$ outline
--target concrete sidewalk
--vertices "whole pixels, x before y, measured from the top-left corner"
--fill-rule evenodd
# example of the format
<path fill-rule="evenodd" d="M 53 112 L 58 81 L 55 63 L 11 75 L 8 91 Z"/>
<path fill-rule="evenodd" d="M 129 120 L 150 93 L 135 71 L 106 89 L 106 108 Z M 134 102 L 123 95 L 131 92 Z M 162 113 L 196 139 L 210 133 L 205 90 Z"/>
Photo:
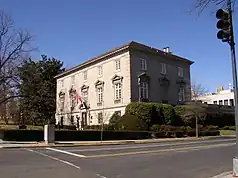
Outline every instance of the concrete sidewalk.
<path fill-rule="evenodd" d="M 172 138 L 154 139 L 134 140 L 121 140 L 101 141 L 55 141 L 55 143 L 50 143 L 48 144 L 44 142 L 26 142 L 8 141 L 4 141 L 0 140 L 0 148 L 17 148 L 42 147 L 64 147 L 83 146 L 91 146 L 110 145 L 114 145 L 133 144 L 137 144 L 156 143 L 164 142 L 183 141 L 189 141 L 204 140 L 220 138 L 234 138 L 234 136 L 212 136 L 210 137 L 202 137 L 198 138 L 194 137 L 180 138 Z"/>
<path fill-rule="evenodd" d="M 213 177 L 210 178 L 233 178 L 232 171 L 228 172 L 226 172 Z"/>

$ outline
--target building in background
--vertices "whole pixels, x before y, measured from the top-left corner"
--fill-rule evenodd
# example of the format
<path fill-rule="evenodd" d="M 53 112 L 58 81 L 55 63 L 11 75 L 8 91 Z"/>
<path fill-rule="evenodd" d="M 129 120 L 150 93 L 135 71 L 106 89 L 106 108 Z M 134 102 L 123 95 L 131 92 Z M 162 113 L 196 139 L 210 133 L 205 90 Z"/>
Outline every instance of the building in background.
<path fill-rule="evenodd" d="M 56 122 L 66 125 L 75 124 L 82 128 L 88 125 L 94 125 L 108 123 L 110 118 L 114 112 L 123 115 L 127 104 L 138 101 L 145 102 L 149 101 L 156 102 L 167 103 L 175 105 L 191 99 L 190 66 L 193 62 L 189 60 L 171 53 L 168 46 L 162 50 L 154 48 L 135 42 L 131 42 L 127 44 L 103 54 L 66 71 L 55 77 L 57 81 L 57 96 Z"/>
<path fill-rule="evenodd" d="M 200 100 L 204 103 L 208 104 L 225 105 L 230 106 L 234 106 L 234 92 L 231 86 L 231 84 L 229 84 L 229 89 L 227 90 L 225 90 L 223 86 L 217 88 L 215 93 L 209 93 L 203 96 L 201 96 L 197 99 Z"/>

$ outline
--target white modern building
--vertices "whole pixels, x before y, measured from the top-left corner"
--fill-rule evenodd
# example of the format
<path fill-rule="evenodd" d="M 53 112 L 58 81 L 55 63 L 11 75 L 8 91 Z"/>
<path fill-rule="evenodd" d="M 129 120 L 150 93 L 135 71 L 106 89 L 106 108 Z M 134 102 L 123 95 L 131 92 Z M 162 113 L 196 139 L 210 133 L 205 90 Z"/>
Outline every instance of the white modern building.
<path fill-rule="evenodd" d="M 175 105 L 182 102 L 191 100 L 190 70 L 190 66 L 193 62 L 183 57 L 180 57 L 171 53 L 169 47 L 167 47 L 161 50 L 132 41 L 131 42 L 94 58 L 66 71 L 55 77 L 57 81 L 56 112 L 56 122 L 66 125 L 77 124 L 81 128 L 88 125 L 96 125 L 109 122 L 110 117 L 116 112 L 122 116 L 125 111 L 125 107 L 131 102 L 141 101 L 146 102 L 150 101 L 155 102 L 167 103 Z"/>
<path fill-rule="evenodd" d="M 198 97 L 197 101 L 198 100 L 200 100 L 204 103 L 209 104 L 226 105 L 230 106 L 234 106 L 234 93 L 230 86 L 228 90 L 224 90 L 224 88 L 222 87 L 218 87 L 220 88 L 217 88 L 215 93 L 209 93 L 203 96 Z"/>

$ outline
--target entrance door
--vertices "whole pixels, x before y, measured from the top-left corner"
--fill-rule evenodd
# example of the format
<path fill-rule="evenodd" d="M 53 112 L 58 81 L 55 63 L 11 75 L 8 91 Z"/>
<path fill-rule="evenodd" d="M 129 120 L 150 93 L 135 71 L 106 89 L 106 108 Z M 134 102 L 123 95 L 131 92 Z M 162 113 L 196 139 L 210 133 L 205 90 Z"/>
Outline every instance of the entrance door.
<path fill-rule="evenodd" d="M 81 128 L 85 128 L 83 127 L 87 126 L 87 113 L 86 112 L 82 112 L 82 119 Z"/>

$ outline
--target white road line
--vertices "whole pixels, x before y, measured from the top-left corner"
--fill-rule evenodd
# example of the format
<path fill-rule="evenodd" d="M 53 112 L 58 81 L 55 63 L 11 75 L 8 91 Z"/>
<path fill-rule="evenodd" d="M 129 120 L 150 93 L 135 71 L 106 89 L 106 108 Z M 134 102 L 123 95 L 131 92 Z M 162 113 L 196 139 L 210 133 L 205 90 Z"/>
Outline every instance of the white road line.
<path fill-rule="evenodd" d="M 106 177 L 99 174 L 97 174 L 95 175 L 101 178 L 106 178 Z"/>
<path fill-rule="evenodd" d="M 75 165 L 74 164 L 64 160 L 51 156 L 40 152 L 34 150 L 28 149 L 25 148 L 25 150 L 36 153 L 38 154 L 49 158 L 60 162 L 68 165 L 73 167 L 77 169 L 81 169 L 79 166 Z"/>
<path fill-rule="evenodd" d="M 3 146 L 0 146 L 0 148 L 3 148 Z"/>
<path fill-rule="evenodd" d="M 52 151 L 53 151 L 62 153 L 77 157 L 83 158 L 87 157 L 84 155 L 73 153 L 66 151 L 58 149 L 52 148 L 44 148 Z"/>
<path fill-rule="evenodd" d="M 222 142 L 235 141 L 235 139 L 230 139 L 228 140 L 222 140 L 216 141 L 218 140 L 208 141 L 198 141 L 182 143 L 170 143 L 166 144 L 146 145 L 141 146 L 143 145 L 132 146 L 118 147 L 101 148 L 89 149 L 70 149 L 67 151 L 78 152 L 84 152 L 95 151 L 99 151 L 116 150 L 132 149 L 141 148 L 149 148 L 158 147 L 169 146 L 173 146 L 186 145 L 198 143 L 205 143 Z"/>

